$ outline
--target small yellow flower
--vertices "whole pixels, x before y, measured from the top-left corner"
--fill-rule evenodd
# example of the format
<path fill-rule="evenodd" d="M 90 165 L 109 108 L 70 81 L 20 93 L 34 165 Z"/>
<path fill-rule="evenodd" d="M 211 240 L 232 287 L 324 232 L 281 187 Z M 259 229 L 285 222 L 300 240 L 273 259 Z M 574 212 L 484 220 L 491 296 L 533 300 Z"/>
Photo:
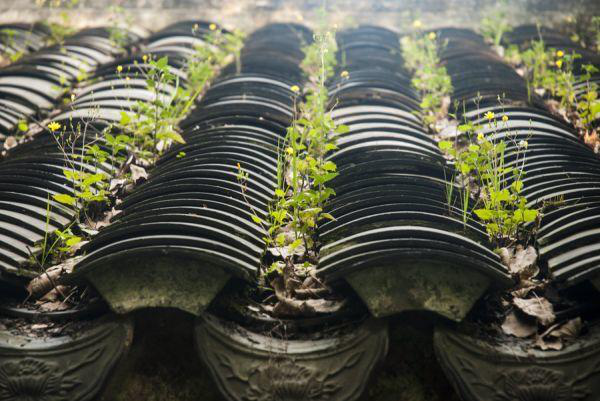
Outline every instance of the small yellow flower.
<path fill-rule="evenodd" d="M 54 132 L 60 129 L 61 128 L 61 124 L 53 121 L 54 122 L 52 122 L 48 124 L 48 128 L 49 128 L 51 132 Z"/>
<path fill-rule="evenodd" d="M 489 120 L 491 120 L 495 118 L 495 114 L 493 112 L 489 111 L 485 113 L 485 117 Z"/>
<path fill-rule="evenodd" d="M 241 170 L 241 166 L 239 162 L 238 161 L 237 166 L 238 170 Z"/>
<path fill-rule="evenodd" d="M 422 28 L 423 25 L 421 21 L 419 20 L 415 20 L 412 25 L 414 27 L 412 28 L 418 29 Z"/>
<path fill-rule="evenodd" d="M 483 141 L 484 139 L 484 137 L 483 133 L 478 133 L 477 138 L 478 141 Z"/>
<path fill-rule="evenodd" d="M 285 150 L 287 154 L 292 155 L 294 152 L 293 148 L 291 147 L 287 147 Z"/>
<path fill-rule="evenodd" d="M 563 62 L 563 61 L 564 60 L 560 59 L 555 62 L 557 63 L 555 63 L 558 68 L 562 68 Z"/>
<path fill-rule="evenodd" d="M 430 32 L 428 36 L 429 39 L 433 41 L 433 40 L 437 39 L 435 38 L 437 37 L 435 32 Z"/>
<path fill-rule="evenodd" d="M 118 73 L 121 73 L 123 69 L 123 68 L 120 64 L 116 69 Z"/>
<path fill-rule="evenodd" d="M 528 141 L 524 140 L 521 140 L 519 143 L 519 147 L 525 148 L 525 150 L 528 146 Z"/>
<path fill-rule="evenodd" d="M 564 56 L 564 52 L 562 50 L 558 50 L 556 53 L 556 56 L 559 57 L 559 58 Z"/>
<path fill-rule="evenodd" d="M 341 72 L 340 76 L 343 78 L 348 78 L 349 76 L 349 72 L 345 70 Z"/>
<path fill-rule="evenodd" d="M 509 117 L 507 115 L 503 115 L 502 120 L 503 122 L 507 122 L 509 119 Z"/>
<path fill-rule="evenodd" d="M 212 23 L 209 25 L 209 29 L 212 31 L 216 30 L 217 29 L 217 25 L 213 23 Z"/>
<path fill-rule="evenodd" d="M 290 87 L 290 90 L 295 93 L 298 93 L 300 90 L 299 86 L 295 85 L 294 85 Z"/>
<path fill-rule="evenodd" d="M 73 92 L 70 97 L 71 101 L 71 102 L 75 101 L 75 95 Z"/>
<path fill-rule="evenodd" d="M 148 58 L 148 57 L 147 55 L 143 55 L 142 58 L 142 59 L 144 63 L 147 62 Z"/>

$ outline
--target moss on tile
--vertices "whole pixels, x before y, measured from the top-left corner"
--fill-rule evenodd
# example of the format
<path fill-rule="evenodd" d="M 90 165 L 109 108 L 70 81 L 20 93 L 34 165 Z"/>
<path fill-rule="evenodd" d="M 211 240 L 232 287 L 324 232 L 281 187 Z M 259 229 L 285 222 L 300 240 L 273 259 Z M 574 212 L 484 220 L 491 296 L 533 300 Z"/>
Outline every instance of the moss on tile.
<path fill-rule="evenodd" d="M 450 319 L 457 321 L 462 320 L 489 286 L 490 280 L 479 272 L 441 263 L 428 262 L 424 263 L 414 260 L 403 260 L 393 266 L 385 266 L 373 267 L 348 275 L 346 279 L 366 304 L 373 315 L 382 317 L 405 311 L 425 309 L 436 312 Z"/>
<path fill-rule="evenodd" d="M 191 259 L 187 259 L 170 256 L 155 256 L 150 259 L 146 258 L 124 258 L 117 264 L 93 268 L 86 276 L 115 312 L 123 314 L 143 308 L 156 307 L 175 307 L 198 316 L 219 291 L 224 287 L 230 276 L 220 268 Z"/>

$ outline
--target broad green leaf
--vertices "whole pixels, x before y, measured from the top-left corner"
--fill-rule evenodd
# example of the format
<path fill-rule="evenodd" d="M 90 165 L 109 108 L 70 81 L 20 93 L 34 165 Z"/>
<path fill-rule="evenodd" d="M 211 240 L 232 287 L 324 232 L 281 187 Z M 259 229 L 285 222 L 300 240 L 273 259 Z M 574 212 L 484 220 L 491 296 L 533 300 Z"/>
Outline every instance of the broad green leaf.
<path fill-rule="evenodd" d="M 168 63 L 168 56 L 163 56 L 165 57 L 160 58 L 155 64 L 158 69 L 165 69 Z"/>
<path fill-rule="evenodd" d="M 254 223 L 258 224 L 262 224 L 263 222 L 263 220 L 257 216 L 255 215 L 251 215 L 251 217 L 254 222 Z"/>
<path fill-rule="evenodd" d="M 518 180 L 516 182 L 515 180 L 512 184 L 513 189 L 518 193 L 521 192 L 522 189 L 524 184 L 523 183 L 522 181 Z"/>
<path fill-rule="evenodd" d="M 293 251 L 299 246 L 302 244 L 302 240 L 303 239 L 299 238 L 295 240 L 289 245 L 290 250 Z"/>
<path fill-rule="evenodd" d="M 279 197 L 283 197 L 285 196 L 285 192 L 281 189 L 279 189 L 279 188 L 275 190 L 275 195 Z"/>
<path fill-rule="evenodd" d="M 523 214 L 523 218 L 525 222 L 531 222 L 535 221 L 538 215 L 538 211 L 536 210 L 529 209 L 525 209 Z"/>
<path fill-rule="evenodd" d="M 337 167 L 335 163 L 331 161 L 328 161 L 324 163 L 323 168 L 324 170 L 329 171 L 336 171 Z"/>
<path fill-rule="evenodd" d="M 126 112 L 122 111 L 121 110 L 121 115 L 120 124 L 123 126 L 127 126 L 131 122 L 131 118 Z"/>
<path fill-rule="evenodd" d="M 453 143 L 449 141 L 441 141 L 438 143 L 438 147 L 442 150 L 447 150 L 452 149 L 453 145 Z"/>
<path fill-rule="evenodd" d="M 350 130 L 350 128 L 346 125 L 339 125 L 338 127 L 337 125 L 336 132 L 339 134 L 344 134 L 349 132 Z"/>
<path fill-rule="evenodd" d="M 493 218 L 493 214 L 491 210 L 487 209 L 475 209 L 474 212 L 481 220 L 490 220 Z"/>
<path fill-rule="evenodd" d="M 72 206 L 76 204 L 76 199 L 73 197 L 67 194 L 54 194 L 52 198 L 59 202 L 65 204 Z"/>
<path fill-rule="evenodd" d="M 75 236 L 73 236 L 67 240 L 65 244 L 69 247 L 71 247 L 81 242 L 81 237 Z"/>

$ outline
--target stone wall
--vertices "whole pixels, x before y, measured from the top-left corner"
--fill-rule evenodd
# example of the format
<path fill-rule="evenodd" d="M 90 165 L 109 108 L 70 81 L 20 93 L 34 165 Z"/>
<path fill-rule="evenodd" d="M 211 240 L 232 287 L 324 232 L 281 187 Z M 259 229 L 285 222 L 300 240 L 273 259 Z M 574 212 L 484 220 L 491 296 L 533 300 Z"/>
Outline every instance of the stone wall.
<path fill-rule="evenodd" d="M 311 26 L 317 19 L 317 11 L 325 1 L 333 22 L 343 25 L 362 23 L 373 23 L 400 30 L 414 18 L 419 17 L 427 27 L 453 26 L 476 27 L 482 16 L 493 13 L 498 1 L 486 0 L 261 0 L 82 0 L 73 8 L 49 7 L 48 4 L 59 0 L 46 0 L 46 5 L 41 8 L 38 4 L 41 0 L 0 0 L 0 22 L 23 21 L 32 21 L 40 19 L 58 19 L 60 13 L 64 11 L 71 16 L 71 22 L 79 26 L 101 25 L 113 16 L 109 9 L 110 5 L 120 5 L 134 18 L 136 26 L 155 30 L 175 20 L 197 18 L 211 20 L 229 27 L 233 26 L 246 30 L 252 30 L 266 23 L 276 21 L 299 21 Z M 547 24 L 558 21 L 576 12 L 584 12 L 600 15 L 600 0 L 505 0 L 513 22 L 517 23 L 538 21 Z"/>

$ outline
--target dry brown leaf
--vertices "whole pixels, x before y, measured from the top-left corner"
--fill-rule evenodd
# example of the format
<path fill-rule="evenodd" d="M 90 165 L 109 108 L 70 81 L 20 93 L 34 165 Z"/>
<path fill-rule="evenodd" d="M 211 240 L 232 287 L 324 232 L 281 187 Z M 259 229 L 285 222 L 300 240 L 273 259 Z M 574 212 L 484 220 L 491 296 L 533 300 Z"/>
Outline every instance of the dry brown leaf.
<path fill-rule="evenodd" d="M 43 311 L 49 312 L 62 311 L 67 310 L 71 307 L 69 305 L 61 301 L 55 301 L 53 302 L 46 302 L 39 305 L 39 309 Z"/>
<path fill-rule="evenodd" d="M 534 319 L 521 318 L 514 312 L 512 312 L 508 315 L 507 315 L 501 327 L 505 334 L 514 336 L 520 338 L 524 338 L 529 337 L 537 333 L 537 325 L 535 321 L 530 321 Z"/>
<path fill-rule="evenodd" d="M 127 181 L 128 180 L 124 179 L 120 178 L 122 179 L 112 179 L 110 180 L 109 191 L 112 193 L 117 192 L 117 190 L 121 188 Z"/>
<path fill-rule="evenodd" d="M 77 263 L 81 260 L 81 256 L 69 258 L 61 264 L 48 268 L 45 272 L 34 278 L 30 281 L 26 288 L 32 299 L 36 300 L 45 295 L 57 286 L 59 279 L 65 274 L 71 273 L 76 263 Z"/>
<path fill-rule="evenodd" d="M 507 266 L 510 273 L 527 279 L 535 276 L 540 272 L 536 265 L 537 257 L 537 252 L 533 246 L 529 246 L 526 248 L 518 244 L 516 248 L 501 248 L 498 252 L 499 255 L 503 264 Z"/>
<path fill-rule="evenodd" d="M 68 294 L 69 293 L 69 289 L 67 286 L 59 285 L 58 286 L 47 293 L 42 297 L 40 298 L 40 302 L 53 302 L 58 300 L 61 299 L 62 295 Z"/>
<path fill-rule="evenodd" d="M 15 147 L 18 143 L 17 139 L 13 136 L 9 136 L 5 139 L 4 144 L 4 149 L 9 150 Z"/>
<path fill-rule="evenodd" d="M 529 298 L 531 299 L 513 298 L 513 304 L 526 314 L 534 317 L 544 326 L 548 326 L 554 322 L 555 318 L 553 306 L 546 298 L 541 297 Z"/>
<path fill-rule="evenodd" d="M 113 217 L 121 213 L 123 211 L 119 210 L 118 210 L 113 207 L 112 209 L 104 214 L 101 220 L 95 222 L 95 229 L 99 229 L 110 225 Z"/>
<path fill-rule="evenodd" d="M 146 170 L 142 167 L 132 164 L 130 165 L 131 177 L 133 182 L 136 183 L 141 180 L 146 180 L 148 177 Z"/>
<path fill-rule="evenodd" d="M 554 350 L 558 351 L 562 349 L 563 345 L 562 341 L 558 340 L 547 340 L 540 336 L 536 340 L 534 346 L 539 348 L 543 350 Z"/>
<path fill-rule="evenodd" d="M 561 339 L 570 339 L 578 337 L 581 331 L 582 327 L 582 321 L 580 317 L 578 317 L 568 321 L 557 328 L 548 333 L 548 337 L 552 338 Z"/>

